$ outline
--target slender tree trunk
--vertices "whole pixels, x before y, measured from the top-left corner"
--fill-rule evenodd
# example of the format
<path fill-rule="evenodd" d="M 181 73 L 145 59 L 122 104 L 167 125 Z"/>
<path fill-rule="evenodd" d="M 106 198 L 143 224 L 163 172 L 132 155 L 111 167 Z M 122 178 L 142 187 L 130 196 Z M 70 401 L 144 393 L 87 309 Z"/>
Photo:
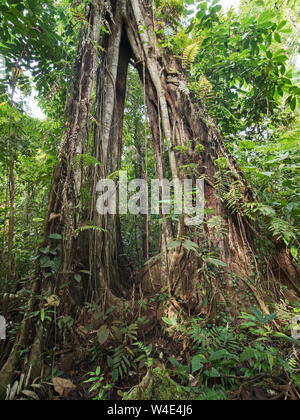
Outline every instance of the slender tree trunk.
<path fill-rule="evenodd" d="M 15 187 L 14 164 L 14 159 L 12 155 L 9 162 L 9 194 L 10 198 L 9 203 L 10 201 L 9 218 L 9 223 L 8 246 L 8 261 L 7 276 L 7 280 L 8 284 L 10 283 L 12 276 L 13 253 L 14 230 L 14 217 L 15 195 Z"/>
<path fill-rule="evenodd" d="M 15 195 L 15 182 L 14 165 L 15 167 L 14 158 L 14 147 L 12 143 L 12 111 L 14 104 L 14 97 L 17 84 L 19 68 L 19 62 L 21 59 L 25 50 L 25 46 L 17 63 L 14 71 L 12 77 L 11 89 L 12 89 L 10 101 L 10 109 L 11 111 L 9 119 L 8 149 L 9 153 L 9 212 L 9 222 L 8 245 L 8 257 L 7 280 L 8 284 L 10 283 L 12 275 L 13 253 L 14 231 L 14 217 Z"/>

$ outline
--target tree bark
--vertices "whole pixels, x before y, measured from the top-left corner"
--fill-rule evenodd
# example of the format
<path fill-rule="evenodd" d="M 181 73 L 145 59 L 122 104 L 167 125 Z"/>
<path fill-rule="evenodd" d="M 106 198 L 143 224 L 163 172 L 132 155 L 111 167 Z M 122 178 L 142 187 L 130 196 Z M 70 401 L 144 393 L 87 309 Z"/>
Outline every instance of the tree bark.
<path fill-rule="evenodd" d="M 204 258 L 180 247 L 168 257 L 168 281 L 173 295 L 177 297 L 189 312 L 206 312 L 213 316 L 221 309 L 234 313 L 240 313 L 241 307 L 250 307 L 252 297 L 265 313 L 269 311 L 264 303 L 264 295 L 269 293 L 268 286 L 269 282 L 263 276 L 258 267 L 257 258 L 255 254 L 254 239 L 257 235 L 252 227 L 246 211 L 247 205 L 254 201 L 244 176 L 230 156 L 214 123 L 207 113 L 204 105 L 195 105 L 185 79 L 184 72 L 179 62 L 175 59 L 170 51 L 158 48 L 155 36 L 155 20 L 152 1 L 130 0 L 124 17 L 126 30 L 135 63 L 147 93 L 150 117 L 157 162 L 157 173 L 161 179 L 165 173 L 165 165 L 162 152 L 164 139 L 167 145 L 171 170 L 173 179 L 179 178 L 182 182 L 186 175 L 181 165 L 194 163 L 192 178 L 204 177 L 205 183 L 205 207 L 211 210 L 203 226 L 185 227 L 183 217 L 179 223 L 176 238 L 188 237 L 203 248 L 207 248 L 206 253 L 217 252 L 217 258 L 226 264 L 226 268 L 219 269 L 215 275 L 211 276 Z M 220 188 L 236 194 L 238 198 L 232 210 L 222 195 Z M 208 221 L 216 215 L 223 224 L 224 234 L 220 236 Z M 172 240 L 172 229 L 164 225 L 165 242 Z M 176 146 L 184 146 L 188 148 L 188 154 L 175 150 Z M 225 159 L 225 168 L 220 168 L 216 162 L 221 158 Z M 289 276 L 286 269 L 285 278 Z"/>
<path fill-rule="evenodd" d="M 29 362 L 35 377 L 40 375 L 44 337 L 44 327 L 37 319 L 32 339 L 28 325 L 28 313 L 36 307 L 43 308 L 45 303 L 37 300 L 38 295 L 49 296 L 56 293 L 61 284 L 67 283 L 68 288 L 72 290 L 73 276 L 76 266 L 76 259 L 74 253 L 74 232 L 78 222 L 77 207 L 81 197 L 82 177 L 83 169 L 78 167 L 76 157 L 86 152 L 90 133 L 94 88 L 98 63 L 97 58 L 101 24 L 104 11 L 104 2 L 100 0 L 95 0 L 86 6 L 86 12 L 80 35 L 78 50 L 75 66 L 73 84 L 70 96 L 66 105 L 66 130 L 60 149 L 58 163 L 55 168 L 44 227 L 44 247 L 57 248 L 57 241 L 51 240 L 50 235 L 55 233 L 62 235 L 61 253 L 60 257 L 61 261 L 62 273 L 61 277 L 53 275 L 51 279 L 45 277 L 45 272 L 40 269 L 33 285 L 34 294 L 28 306 L 21 328 L 9 357 L 0 372 L 0 398 L 4 397 L 7 385 L 13 380 L 20 362 L 19 350 L 23 347 L 31 348 Z M 65 290 L 63 300 L 71 293 Z M 63 310 L 63 303 L 59 310 Z"/>

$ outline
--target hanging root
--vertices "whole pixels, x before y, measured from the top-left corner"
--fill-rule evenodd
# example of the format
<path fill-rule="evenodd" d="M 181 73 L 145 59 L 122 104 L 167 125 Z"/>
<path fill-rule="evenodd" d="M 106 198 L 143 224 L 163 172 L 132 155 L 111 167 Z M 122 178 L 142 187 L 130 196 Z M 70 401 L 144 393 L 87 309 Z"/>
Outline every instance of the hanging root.
<path fill-rule="evenodd" d="M 13 347 L 7 360 L 0 371 L 0 400 L 5 398 L 7 386 L 12 383 L 16 375 L 21 363 L 20 350 L 25 348 L 25 346 L 28 346 L 27 342 L 28 342 L 27 338 L 29 327 L 29 320 L 35 304 L 39 288 L 39 280 L 35 279 L 33 282 L 31 293 L 28 304 L 27 310 L 25 314 L 17 337 L 14 343 Z M 35 363 L 40 363 L 41 359 L 41 351 L 38 355 L 36 351 L 34 359 L 32 356 L 31 362 L 35 367 Z M 41 334 L 40 328 L 36 331 Z"/>
<path fill-rule="evenodd" d="M 2 368 L 0 372 L 0 400 L 4 399 L 6 395 L 6 390 L 8 385 L 12 383 L 16 375 L 16 372 L 19 367 L 20 360 L 20 356 L 19 351 L 23 346 L 25 337 L 26 329 L 26 322 L 23 322 L 19 335 L 6 362 Z"/>

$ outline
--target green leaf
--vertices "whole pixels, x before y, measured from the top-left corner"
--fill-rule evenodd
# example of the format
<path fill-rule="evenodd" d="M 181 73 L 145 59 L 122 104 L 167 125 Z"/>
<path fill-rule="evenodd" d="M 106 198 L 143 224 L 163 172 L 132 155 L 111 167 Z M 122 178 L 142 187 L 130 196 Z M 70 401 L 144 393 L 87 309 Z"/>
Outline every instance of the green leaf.
<path fill-rule="evenodd" d="M 177 248 L 182 245 L 182 242 L 178 241 L 174 241 L 170 243 L 167 246 L 168 249 L 173 249 Z"/>
<path fill-rule="evenodd" d="M 274 56 L 274 60 L 278 63 L 281 64 L 285 63 L 288 59 L 288 57 L 284 54 L 280 54 L 282 55 L 279 55 L 275 57 Z"/>
<path fill-rule="evenodd" d="M 50 235 L 49 234 L 49 238 L 55 240 L 61 240 L 62 238 L 62 236 L 60 234 L 54 233 Z"/>
<path fill-rule="evenodd" d="M 119 374 L 119 370 L 117 369 L 113 369 L 112 374 L 112 379 L 116 382 L 118 380 Z"/>
<path fill-rule="evenodd" d="M 227 267 L 227 264 L 220 260 L 215 258 L 208 257 L 204 259 L 209 263 L 218 267 Z"/>
<path fill-rule="evenodd" d="M 225 350 L 219 350 L 210 354 L 209 359 L 211 362 L 214 361 L 218 361 L 223 359 L 227 357 L 229 353 Z"/>
<path fill-rule="evenodd" d="M 275 332 L 274 335 L 276 337 L 278 337 L 286 340 L 290 342 L 295 344 L 299 344 L 299 340 L 296 340 L 291 337 L 290 337 L 285 334 L 281 332 Z"/>
<path fill-rule="evenodd" d="M 173 326 L 173 325 L 172 321 L 168 318 L 164 317 L 162 317 L 162 320 L 168 325 Z"/>
<path fill-rule="evenodd" d="M 80 275 L 78 274 L 77 273 L 74 277 L 75 281 L 78 283 L 80 283 L 82 279 Z"/>
<path fill-rule="evenodd" d="M 42 248 L 41 247 L 40 252 L 46 255 L 48 255 L 50 252 L 50 247 L 46 247 L 48 248 Z"/>
<path fill-rule="evenodd" d="M 278 32 L 279 31 L 287 24 L 287 20 L 283 20 L 285 21 L 280 22 L 277 27 Z"/>
<path fill-rule="evenodd" d="M 208 377 L 215 378 L 219 378 L 221 376 L 219 372 L 216 368 L 213 367 L 210 371 L 205 371 L 205 373 Z"/>
<path fill-rule="evenodd" d="M 47 256 L 45 256 L 40 259 L 40 264 L 41 268 L 47 268 L 52 267 L 52 260 Z"/>
<path fill-rule="evenodd" d="M 274 172 L 257 172 L 258 175 L 264 175 L 262 176 L 267 177 L 269 178 L 273 176 Z"/>
<path fill-rule="evenodd" d="M 110 332 L 107 326 L 108 325 L 103 325 L 98 331 L 97 333 L 98 341 L 101 344 L 99 345 L 103 345 L 107 340 L 109 336 Z"/>
<path fill-rule="evenodd" d="M 274 35 L 275 42 L 276 41 L 279 43 L 281 43 L 281 38 L 278 32 L 275 32 Z"/>
<path fill-rule="evenodd" d="M 198 371 L 202 369 L 204 365 L 204 364 L 207 360 L 205 356 L 202 354 L 198 354 L 192 358 L 192 374 L 193 374 Z"/>
<path fill-rule="evenodd" d="M 182 246 L 189 251 L 193 251 L 195 252 L 198 248 L 198 244 L 194 242 L 189 240 L 186 240 L 182 242 Z"/>
<path fill-rule="evenodd" d="M 262 323 L 263 323 L 264 319 L 264 317 L 262 313 L 258 308 L 253 306 L 252 308 L 251 306 L 251 310 L 254 315 L 259 322 Z"/>
<path fill-rule="evenodd" d="M 263 324 L 265 324 L 269 322 L 271 322 L 276 319 L 277 315 L 278 315 L 276 311 L 275 313 L 272 313 L 266 316 L 263 321 Z"/>
<path fill-rule="evenodd" d="M 40 313 L 41 319 L 41 321 L 44 322 L 45 318 L 45 310 L 43 307 L 41 310 L 41 315 Z"/>
<path fill-rule="evenodd" d="M 265 24 L 266 22 L 271 20 L 275 18 L 276 14 L 273 12 L 269 10 L 266 10 L 260 14 L 257 20 L 257 23 L 260 25 Z"/>
<path fill-rule="evenodd" d="M 254 322 L 248 321 L 250 322 L 244 322 L 241 324 L 241 328 L 244 329 L 251 327 L 256 327 L 256 323 Z"/>
<path fill-rule="evenodd" d="M 297 259 L 298 255 L 298 251 L 297 247 L 293 246 L 290 248 L 290 250 L 291 254 L 294 259 Z"/>
<path fill-rule="evenodd" d="M 296 96 L 295 98 L 294 96 L 291 102 L 291 110 L 294 111 L 295 111 L 297 102 Z"/>

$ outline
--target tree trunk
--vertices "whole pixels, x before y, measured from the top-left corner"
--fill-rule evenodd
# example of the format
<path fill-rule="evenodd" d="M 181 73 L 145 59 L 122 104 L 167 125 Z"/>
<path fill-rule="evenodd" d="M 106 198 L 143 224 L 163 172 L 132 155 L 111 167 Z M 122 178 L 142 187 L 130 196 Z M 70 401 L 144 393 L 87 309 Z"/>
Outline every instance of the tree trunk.
<path fill-rule="evenodd" d="M 147 93 L 150 117 L 157 163 L 157 172 L 159 179 L 165 176 L 165 165 L 162 146 L 165 140 L 168 148 L 170 166 L 173 178 L 183 179 L 187 176 L 181 168 L 183 164 L 194 164 L 193 178 L 203 177 L 205 181 L 205 196 L 206 208 L 211 209 L 203 228 L 184 226 L 184 219 L 180 221 L 176 238 L 188 237 L 205 250 L 204 254 L 215 253 L 218 259 L 226 264 L 226 268 L 219 269 L 215 275 L 210 275 L 206 260 L 180 246 L 168 259 L 168 282 L 173 293 L 189 311 L 204 311 L 214 315 L 219 308 L 239 314 L 241 307 L 248 307 L 255 300 L 260 306 L 263 312 L 267 313 L 268 309 L 264 302 L 263 292 L 276 292 L 276 286 L 272 280 L 272 290 L 269 290 L 269 282 L 259 270 L 254 247 L 254 239 L 257 235 L 248 217 L 247 210 L 253 198 L 242 173 L 227 152 L 219 132 L 203 106 L 195 106 L 187 86 L 181 66 L 175 59 L 170 51 L 158 49 L 154 33 L 153 1 L 131 0 L 124 13 L 125 28 L 130 45 L 132 55 Z M 296 280 L 291 280 L 290 274 L 281 270 L 281 276 L 287 279 L 295 294 L 297 288 Z M 165 243 L 172 240 L 172 229 L 165 223 L 164 228 Z M 209 223 L 213 216 L 222 226 L 222 232 L 218 232 L 213 223 Z M 175 151 L 176 146 L 188 147 L 188 155 Z M 289 261 L 290 270 L 295 278 L 296 270 Z M 164 280 L 161 271 L 167 268 L 161 264 L 158 271 Z M 221 157 L 225 161 L 225 165 L 217 165 Z M 228 200 L 230 193 L 234 202 Z"/>
<path fill-rule="evenodd" d="M 44 326 L 38 319 L 35 326 L 32 325 L 34 340 L 30 339 L 29 316 L 34 307 L 44 308 L 44 302 L 37 302 L 37 296 L 42 295 L 46 297 L 57 293 L 60 285 L 66 283 L 72 291 L 73 278 L 77 263 L 74 253 L 74 233 L 78 222 L 77 207 L 81 198 L 81 193 L 83 170 L 76 159 L 80 154 L 86 153 L 90 133 L 94 88 L 96 78 L 98 45 L 100 37 L 100 31 L 104 9 L 104 2 L 100 0 L 95 0 L 86 6 L 86 13 L 80 35 L 78 51 L 75 66 L 73 86 L 66 107 L 66 130 L 60 149 L 58 163 L 55 168 L 44 228 L 44 242 L 43 247 L 49 247 L 58 251 L 57 240 L 51 239 L 50 234 L 62 235 L 61 253 L 60 257 L 61 261 L 62 275 L 58 276 L 44 269 L 40 269 L 32 288 L 34 292 L 29 304 L 20 330 L 9 357 L 0 372 L 0 398 L 4 397 L 7 385 L 13 380 L 20 362 L 19 350 L 23 347 L 31 348 L 29 359 L 33 376 L 38 377 L 41 371 Z M 61 312 L 68 306 L 69 302 L 64 303 L 70 294 L 70 290 L 63 290 L 60 308 Z"/>
<path fill-rule="evenodd" d="M 11 154 L 9 164 L 9 187 L 10 203 L 9 218 L 8 253 L 8 257 L 7 280 L 7 284 L 9 284 L 11 280 L 12 275 L 13 255 L 14 230 L 14 217 L 15 195 L 15 187 L 14 164 L 14 158 Z"/>

